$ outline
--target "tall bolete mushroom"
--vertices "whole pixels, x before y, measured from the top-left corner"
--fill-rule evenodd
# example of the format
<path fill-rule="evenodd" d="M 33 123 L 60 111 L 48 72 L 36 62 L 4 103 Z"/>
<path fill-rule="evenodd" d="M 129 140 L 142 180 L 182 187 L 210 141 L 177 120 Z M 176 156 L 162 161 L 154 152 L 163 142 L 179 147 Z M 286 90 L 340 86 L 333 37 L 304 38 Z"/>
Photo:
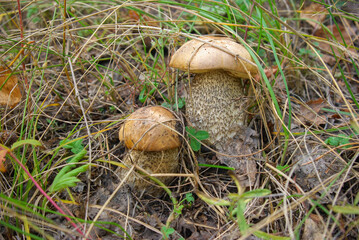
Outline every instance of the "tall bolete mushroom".
<path fill-rule="evenodd" d="M 243 46 L 226 37 L 221 37 L 205 36 L 187 42 L 175 52 L 170 62 L 170 67 L 196 74 L 190 85 L 186 100 L 186 114 L 190 122 L 198 129 L 207 131 L 209 135 L 208 143 L 214 145 L 219 152 L 231 155 L 243 155 L 252 153 L 250 148 L 245 149 L 243 137 L 246 126 L 246 110 L 247 106 L 244 94 L 244 82 L 240 79 L 248 79 L 256 74 L 258 70 L 249 53 Z M 245 168 L 248 169 L 248 164 L 255 170 L 255 162 L 247 163 L 242 161 L 217 154 L 217 157 L 224 163 L 237 169 Z M 239 174 L 248 174 L 245 171 Z"/>
<path fill-rule="evenodd" d="M 210 136 L 208 141 L 212 144 L 216 145 L 223 140 L 233 137 L 240 129 L 244 124 L 246 111 L 243 99 L 243 84 L 241 79 L 249 79 L 251 74 L 254 76 L 257 72 L 257 68 L 254 64 L 249 52 L 241 45 L 226 37 L 216 37 L 207 36 L 199 38 L 201 41 L 195 39 L 187 42 L 175 52 L 170 62 L 170 67 L 177 68 L 181 70 L 196 74 L 193 80 L 190 84 L 190 89 L 186 101 L 186 113 L 190 121 L 196 128 L 208 131 Z"/>
<path fill-rule="evenodd" d="M 179 149 L 181 142 L 177 132 L 180 128 L 179 120 L 168 110 L 159 106 L 152 106 L 138 109 L 128 117 L 119 132 L 119 139 L 124 142 L 129 151 L 124 161 L 124 165 L 131 166 L 135 164 L 150 173 L 175 173 L 178 169 L 178 159 Z M 160 192 L 158 188 L 152 187 L 150 182 L 142 177 L 134 173 L 128 179 L 127 183 L 137 191 L 141 191 L 145 190 L 147 193 L 156 195 Z M 165 177 L 159 177 L 158 179 L 167 184 L 173 179 L 167 176 Z M 127 170 L 121 169 L 122 176 Z"/>

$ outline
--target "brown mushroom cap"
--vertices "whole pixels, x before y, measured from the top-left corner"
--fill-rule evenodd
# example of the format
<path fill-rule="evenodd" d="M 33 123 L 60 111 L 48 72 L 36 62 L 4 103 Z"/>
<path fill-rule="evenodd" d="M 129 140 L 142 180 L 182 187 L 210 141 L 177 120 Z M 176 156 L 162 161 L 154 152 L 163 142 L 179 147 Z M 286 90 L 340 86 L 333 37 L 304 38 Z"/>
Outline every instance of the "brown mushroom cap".
<path fill-rule="evenodd" d="M 210 42 L 220 48 L 217 48 L 207 43 L 204 43 L 195 39 L 187 42 L 175 52 L 169 65 L 170 67 L 177 68 L 183 71 L 189 71 L 193 73 L 202 73 L 215 70 L 220 70 L 227 71 L 230 75 L 241 78 L 249 78 L 247 71 L 253 76 L 258 72 L 256 66 L 240 59 L 235 57 L 234 54 L 253 63 L 253 60 L 248 51 L 241 45 L 226 37 L 220 37 L 206 36 L 199 39 Z M 220 49 L 221 48 L 227 49 L 232 55 Z"/>
<path fill-rule="evenodd" d="M 119 135 L 120 141 L 124 141 L 127 148 L 142 151 L 162 151 L 180 147 L 180 140 L 178 135 L 175 131 L 176 125 L 178 123 L 176 117 L 168 110 L 160 106 L 142 107 L 130 115 L 120 130 Z"/>

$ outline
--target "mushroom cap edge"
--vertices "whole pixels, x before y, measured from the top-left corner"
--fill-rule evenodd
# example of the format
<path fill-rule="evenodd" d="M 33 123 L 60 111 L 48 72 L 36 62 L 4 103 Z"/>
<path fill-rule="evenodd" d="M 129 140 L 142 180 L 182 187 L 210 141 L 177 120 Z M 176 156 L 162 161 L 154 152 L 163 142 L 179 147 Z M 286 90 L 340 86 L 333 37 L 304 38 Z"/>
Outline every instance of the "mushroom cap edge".
<path fill-rule="evenodd" d="M 207 43 L 204 43 L 198 40 L 194 39 L 187 42 L 178 49 L 172 57 L 169 66 L 184 71 L 189 71 L 193 73 L 201 73 L 211 71 L 222 70 L 227 72 L 233 76 L 246 79 L 250 78 L 248 72 L 253 76 L 258 73 L 258 68 L 253 64 L 247 62 L 254 62 L 248 51 L 241 45 L 229 38 L 225 37 L 204 36 L 199 38 L 203 40 L 208 41 L 218 46 L 227 50 L 233 54 L 230 54 Z M 236 58 L 235 56 L 240 56 L 240 58 Z M 244 61 L 241 59 L 245 59 L 248 61 Z"/>

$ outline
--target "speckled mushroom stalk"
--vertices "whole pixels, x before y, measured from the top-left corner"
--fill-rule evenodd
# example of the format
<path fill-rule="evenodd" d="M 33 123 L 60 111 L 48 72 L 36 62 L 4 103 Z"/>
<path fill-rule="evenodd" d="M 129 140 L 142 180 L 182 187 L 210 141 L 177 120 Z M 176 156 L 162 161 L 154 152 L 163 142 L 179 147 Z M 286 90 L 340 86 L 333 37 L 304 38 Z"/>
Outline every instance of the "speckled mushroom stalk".
<path fill-rule="evenodd" d="M 206 36 L 199 39 L 210 43 L 206 43 L 198 40 L 192 40 L 186 43 L 179 49 L 175 53 L 170 62 L 170 66 L 185 71 L 196 74 L 193 80 L 191 81 L 186 100 L 186 113 L 191 123 L 198 129 L 208 131 L 210 136 L 208 142 L 218 147 L 219 145 L 224 144 L 236 134 L 237 134 L 245 124 L 246 109 L 243 90 L 243 84 L 241 79 L 247 79 L 251 76 L 256 74 L 257 70 L 248 51 L 241 45 L 228 38 Z"/>
<path fill-rule="evenodd" d="M 212 144 L 217 145 L 221 143 L 225 139 L 232 138 L 241 128 L 244 124 L 245 118 L 245 112 L 243 99 L 243 88 L 238 78 L 229 75 L 223 71 L 212 71 L 205 73 L 197 74 L 191 84 L 188 98 L 186 100 L 186 113 L 191 123 L 197 128 L 201 130 L 205 130 L 209 132 L 210 137 L 208 141 Z"/>
<path fill-rule="evenodd" d="M 127 166 L 129 167 L 135 164 L 149 173 L 174 173 L 178 171 L 178 160 L 179 148 L 181 144 L 178 134 L 176 132 L 181 128 L 178 119 L 168 110 L 159 106 L 151 106 L 138 109 L 128 117 L 119 132 L 119 139 L 124 142 L 128 152 L 123 162 Z M 160 189 L 155 187 L 153 183 L 134 172 L 127 180 L 128 185 L 137 192 L 145 191 L 147 194 L 158 195 L 161 193 Z M 164 183 L 167 184 L 174 178 L 166 176 L 157 178 Z M 121 169 L 120 174 L 122 177 L 126 175 L 127 169 Z"/>

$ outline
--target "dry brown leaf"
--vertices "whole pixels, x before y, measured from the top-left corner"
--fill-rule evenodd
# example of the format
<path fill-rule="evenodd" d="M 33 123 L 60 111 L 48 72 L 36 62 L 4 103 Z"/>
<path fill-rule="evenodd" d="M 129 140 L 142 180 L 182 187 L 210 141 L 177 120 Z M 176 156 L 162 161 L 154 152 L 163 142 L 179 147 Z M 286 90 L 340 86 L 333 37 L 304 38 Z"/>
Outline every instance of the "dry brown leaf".
<path fill-rule="evenodd" d="M 264 71 L 265 74 L 268 79 L 270 79 L 274 77 L 278 70 L 278 66 L 270 66 L 272 67 L 265 68 Z M 255 75 L 254 79 L 258 82 L 260 82 L 261 76 L 259 73 Z"/>
<path fill-rule="evenodd" d="M 326 122 L 325 117 L 322 113 L 322 117 L 320 114 L 321 108 L 326 107 L 329 105 L 322 99 L 315 99 L 317 100 L 312 100 L 307 102 L 306 105 L 301 105 L 300 110 L 301 115 L 298 117 L 301 122 L 305 123 L 314 124 L 317 126 L 321 124 L 325 124 Z"/>
<path fill-rule="evenodd" d="M 300 16 L 301 19 L 305 19 L 304 20 L 315 28 L 317 28 L 319 24 L 316 22 L 322 23 L 324 20 L 327 14 L 327 11 L 323 5 L 316 3 L 311 3 L 311 4 L 301 11 Z"/>
<path fill-rule="evenodd" d="M 21 98 L 21 94 L 20 89 L 18 85 L 18 80 L 16 76 L 17 75 L 13 75 L 9 76 L 11 73 L 11 71 L 2 67 L 0 67 L 0 88 L 2 85 L 2 89 L 0 91 L 0 106 L 4 106 L 8 105 L 10 108 L 14 107 L 20 102 Z"/>
<path fill-rule="evenodd" d="M 351 37 L 354 33 L 354 30 L 349 27 L 345 27 L 339 23 L 338 27 L 335 25 L 331 25 L 326 27 L 332 32 L 328 33 L 325 29 L 319 29 L 314 33 L 314 37 L 315 36 L 326 39 L 332 40 L 335 42 L 333 43 L 338 43 L 342 45 L 344 47 L 336 46 L 334 45 L 336 44 L 331 44 L 327 42 L 319 41 L 319 48 L 326 51 L 331 53 L 333 50 L 336 56 L 340 56 L 342 55 L 340 50 L 338 49 L 340 48 L 344 49 L 346 43 L 347 47 L 348 45 L 348 50 L 353 53 L 357 53 L 355 49 L 349 47 L 354 45 Z M 331 64 L 335 63 L 335 58 L 330 55 L 325 55 L 323 58 L 326 63 Z"/>
<path fill-rule="evenodd" d="M 0 150 L 0 172 L 5 173 L 7 171 L 6 162 L 6 158 L 7 150 Z"/>
<path fill-rule="evenodd" d="M 3 130 L 1 131 L 0 132 L 0 144 L 2 144 L 6 146 L 11 146 L 15 141 L 16 143 L 17 137 L 17 136 L 15 132 L 13 131 L 7 130 Z"/>
<path fill-rule="evenodd" d="M 323 224 L 319 221 L 314 221 L 311 216 L 305 220 L 305 222 L 304 229 L 302 237 L 303 240 L 318 240 L 325 239 L 323 234 L 324 230 L 324 228 Z M 314 215 L 313 213 L 312 215 Z"/>
<path fill-rule="evenodd" d="M 316 193 L 315 196 L 323 196 L 318 200 L 321 204 L 332 202 L 332 194 L 335 193 L 341 189 L 341 184 L 335 184 L 328 189 L 326 183 L 333 180 L 333 176 L 338 175 L 337 183 L 345 182 L 352 178 L 351 172 L 348 176 L 344 174 L 340 176 L 339 172 L 345 168 L 345 162 L 341 161 L 339 156 L 334 152 L 330 151 L 325 145 L 321 145 L 314 141 L 310 143 L 310 141 L 305 144 L 301 144 L 293 154 L 293 162 L 297 163 L 293 166 L 293 171 L 296 177 L 296 182 L 301 189 L 306 192 L 316 189 Z M 325 197 L 321 194 L 325 193 Z"/>
<path fill-rule="evenodd" d="M 141 21 L 141 17 L 143 20 L 143 24 L 151 26 L 159 26 L 158 22 L 154 19 L 146 15 L 142 15 L 140 16 L 137 12 L 133 10 L 129 10 L 128 12 L 128 16 L 130 20 L 137 22 Z"/>

